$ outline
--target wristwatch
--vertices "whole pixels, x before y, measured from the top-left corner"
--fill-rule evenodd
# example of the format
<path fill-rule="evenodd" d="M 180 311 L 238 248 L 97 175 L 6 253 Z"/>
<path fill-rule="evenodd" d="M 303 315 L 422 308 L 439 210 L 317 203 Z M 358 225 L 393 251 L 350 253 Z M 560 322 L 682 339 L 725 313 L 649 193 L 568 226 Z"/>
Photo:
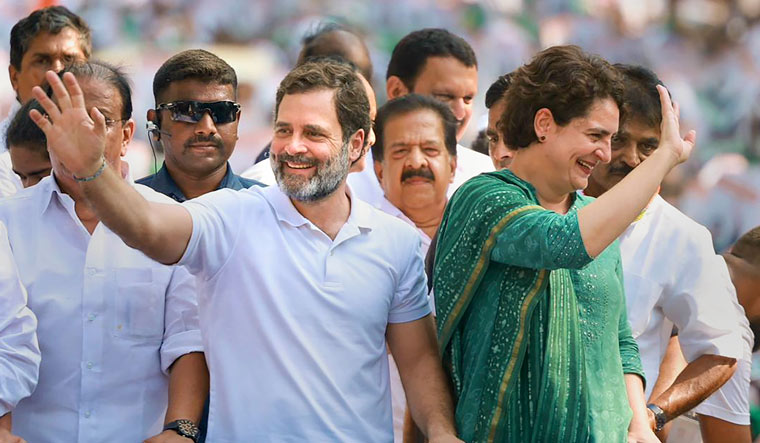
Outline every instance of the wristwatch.
<path fill-rule="evenodd" d="M 164 431 L 168 430 L 172 430 L 181 436 L 191 439 L 193 442 L 197 442 L 197 439 L 199 435 L 199 429 L 193 421 L 184 419 L 180 419 L 171 422 L 165 425 L 163 429 Z"/>
<path fill-rule="evenodd" d="M 655 431 L 658 432 L 662 430 L 667 421 L 667 417 L 664 411 L 658 406 L 654 404 L 647 404 L 647 408 L 653 412 L 655 420 Z"/>

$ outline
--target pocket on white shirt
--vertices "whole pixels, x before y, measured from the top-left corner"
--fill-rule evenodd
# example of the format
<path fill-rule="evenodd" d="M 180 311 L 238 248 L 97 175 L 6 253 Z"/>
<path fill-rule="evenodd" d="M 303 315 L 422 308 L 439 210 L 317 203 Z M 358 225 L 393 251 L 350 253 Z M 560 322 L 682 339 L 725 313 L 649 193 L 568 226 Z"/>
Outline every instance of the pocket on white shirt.
<path fill-rule="evenodd" d="M 161 340 L 163 336 L 164 324 L 165 285 L 154 281 L 152 269 L 118 269 L 117 274 L 117 294 L 115 302 L 115 334 L 121 337 L 139 339 L 152 339 Z"/>

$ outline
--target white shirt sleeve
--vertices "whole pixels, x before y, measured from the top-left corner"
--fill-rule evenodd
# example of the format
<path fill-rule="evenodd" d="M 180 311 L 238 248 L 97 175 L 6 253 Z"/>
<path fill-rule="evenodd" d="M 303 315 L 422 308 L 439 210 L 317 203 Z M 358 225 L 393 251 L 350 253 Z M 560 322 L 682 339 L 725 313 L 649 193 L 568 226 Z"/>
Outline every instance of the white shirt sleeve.
<path fill-rule="evenodd" d="M 16 174 L 12 171 L 12 165 L 9 152 L 5 150 L 5 152 L 0 153 L 0 197 L 7 197 L 12 195 L 22 188 L 20 180 Z"/>
<path fill-rule="evenodd" d="M 242 224 L 242 206 L 239 192 L 228 189 L 222 189 L 185 202 L 183 205 L 190 213 L 193 225 L 191 237 L 185 252 L 178 264 L 187 267 L 191 273 L 207 280 L 213 278 L 226 262 L 232 252 Z"/>
<path fill-rule="evenodd" d="M 0 416 L 12 411 L 18 402 L 32 393 L 37 384 L 39 374 L 40 354 L 36 333 L 37 319 L 27 306 L 27 294 L 19 278 L 17 268 L 8 241 L 5 225 L 0 222 Z"/>
<path fill-rule="evenodd" d="M 160 354 L 162 370 L 167 373 L 169 368 L 176 359 L 185 354 L 192 352 L 203 352 L 202 340 L 199 326 L 196 279 L 183 266 L 175 266 L 172 273 L 166 296 L 164 334 Z"/>
<path fill-rule="evenodd" d="M 414 321 L 431 313 L 427 292 L 427 282 L 424 267 L 424 261 L 420 246 L 421 241 L 418 234 L 410 229 L 409 231 L 413 236 L 407 244 L 412 245 L 403 269 L 399 271 L 400 278 L 391 305 L 389 316 L 389 323 L 401 323 Z"/>
<path fill-rule="evenodd" d="M 669 283 L 673 286 L 664 288 L 668 296 L 662 299 L 661 306 L 665 315 L 678 327 L 680 344 L 687 360 L 692 361 L 704 354 L 711 354 L 740 359 L 749 359 L 749 345 L 744 338 L 747 334 L 748 325 L 738 301 L 725 261 L 721 256 L 715 254 L 709 234 L 705 229 L 691 232 L 692 241 L 684 243 L 682 248 L 671 259 L 682 260 L 686 263 L 679 267 L 680 271 Z"/>

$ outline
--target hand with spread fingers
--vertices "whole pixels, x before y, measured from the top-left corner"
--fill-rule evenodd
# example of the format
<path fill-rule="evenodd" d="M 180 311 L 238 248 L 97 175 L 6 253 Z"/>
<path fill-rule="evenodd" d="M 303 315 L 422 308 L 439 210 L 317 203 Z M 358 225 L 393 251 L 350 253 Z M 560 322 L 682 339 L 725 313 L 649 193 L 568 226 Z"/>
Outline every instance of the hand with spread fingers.
<path fill-rule="evenodd" d="M 30 117 L 46 135 L 49 153 L 62 164 L 64 168 L 76 177 L 90 177 L 103 166 L 106 134 L 105 116 L 94 106 L 88 113 L 86 107 L 83 93 L 74 75 L 66 72 L 61 79 L 54 71 L 47 71 L 46 78 L 52 89 L 55 102 L 38 86 L 33 88 L 33 94 L 47 114 L 43 115 L 36 110 L 30 111 Z"/>
<path fill-rule="evenodd" d="M 676 162 L 673 166 L 682 163 L 688 159 L 696 143 L 696 132 L 693 130 L 689 131 L 686 136 L 682 138 L 680 134 L 680 110 L 677 103 L 672 103 L 667 90 L 663 85 L 656 86 L 660 96 L 662 117 L 661 124 L 661 131 L 660 146 L 667 148 L 668 152 L 672 153 Z"/>

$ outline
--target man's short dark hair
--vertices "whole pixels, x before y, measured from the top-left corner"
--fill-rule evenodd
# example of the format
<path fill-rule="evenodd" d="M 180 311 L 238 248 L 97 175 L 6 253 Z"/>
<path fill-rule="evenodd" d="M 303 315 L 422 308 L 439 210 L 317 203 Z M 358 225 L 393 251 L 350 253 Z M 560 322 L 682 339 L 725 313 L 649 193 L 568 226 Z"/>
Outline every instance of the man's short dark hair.
<path fill-rule="evenodd" d="M 237 97 L 237 77 L 234 69 L 226 62 L 211 52 L 200 49 L 192 49 L 183 51 L 171 57 L 159 68 L 154 77 L 153 84 L 153 92 L 156 105 L 161 103 L 163 93 L 174 82 L 186 80 L 193 80 L 208 83 L 233 86 L 235 97 Z"/>
<path fill-rule="evenodd" d="M 623 87 L 618 71 L 603 58 L 586 53 L 576 46 L 553 46 L 538 53 L 531 62 L 517 69 L 512 76 L 511 83 L 505 94 L 506 108 L 499 121 L 498 126 L 506 145 L 516 149 L 524 148 L 538 140 L 534 128 L 534 118 L 538 110 L 546 108 L 551 111 L 554 121 L 561 126 L 567 125 L 572 119 L 585 116 L 596 100 L 609 98 L 613 100 L 622 114 Z"/>
<path fill-rule="evenodd" d="M 371 123 L 369 113 L 369 101 L 364 86 L 357 75 L 347 64 L 326 59 L 318 62 L 307 62 L 293 69 L 282 81 L 277 89 L 275 109 L 275 121 L 278 115 L 280 105 L 285 95 L 303 93 L 325 89 L 334 91 L 333 103 L 341 129 L 343 142 L 347 143 L 352 135 L 362 128 L 366 139 Z"/>
<path fill-rule="evenodd" d="M 46 143 L 46 137 L 44 133 L 30 117 L 29 113 L 33 108 L 44 115 L 45 111 L 36 99 L 31 99 L 18 110 L 11 120 L 5 135 L 5 140 L 6 146 L 10 149 L 23 148 L 39 154 L 49 159 Z"/>
<path fill-rule="evenodd" d="M 52 6 L 37 10 L 15 24 L 11 30 L 10 41 L 10 63 L 18 70 L 22 69 L 21 63 L 24 55 L 28 50 L 32 40 L 40 33 L 59 34 L 64 28 L 71 28 L 80 34 L 80 47 L 86 58 L 90 57 L 92 51 L 91 30 L 84 20 L 63 6 Z"/>
<path fill-rule="evenodd" d="M 313 57 L 328 56 L 338 56 L 354 65 L 369 82 L 372 79 L 373 69 L 368 50 L 363 40 L 356 31 L 347 26 L 332 22 L 320 23 L 318 27 L 304 36 L 302 40 L 302 48 L 299 54 L 297 65 L 301 64 Z M 356 38 L 350 42 L 343 40 L 333 38 L 337 33 L 346 33 Z M 363 52 L 366 56 L 368 63 L 364 63 L 353 56 L 356 50 Z"/>
<path fill-rule="evenodd" d="M 623 64 L 615 64 L 614 66 L 621 75 L 621 79 L 624 87 L 623 104 L 623 110 L 627 119 L 641 122 L 645 124 L 649 127 L 659 128 L 662 119 L 660 98 L 656 86 L 659 85 L 665 86 L 654 72 L 642 66 L 638 66 Z"/>
<path fill-rule="evenodd" d="M 752 265 L 760 267 L 760 226 L 759 226 L 752 229 L 740 237 L 732 247 L 730 253 Z"/>
<path fill-rule="evenodd" d="M 418 77 L 429 57 L 454 57 L 467 67 L 477 67 L 477 58 L 471 46 L 462 38 L 444 29 L 436 28 L 428 28 L 411 32 L 400 40 L 393 50 L 386 74 L 386 79 L 392 76 L 397 76 L 410 91 L 414 89 L 414 85 Z"/>
<path fill-rule="evenodd" d="M 488 110 L 499 100 L 503 98 L 510 84 L 513 73 L 508 73 L 499 77 L 488 89 L 485 96 L 485 105 Z"/>
<path fill-rule="evenodd" d="M 106 62 L 98 60 L 90 60 L 90 61 L 76 63 L 68 67 L 58 75 L 62 76 L 66 72 L 71 72 L 81 83 L 81 79 L 93 79 L 101 81 L 115 88 L 119 94 L 122 102 L 122 106 L 120 120 L 126 120 L 131 118 L 133 110 L 131 98 L 131 87 L 127 76 L 121 68 Z M 48 95 L 51 95 L 49 87 L 47 87 Z"/>
<path fill-rule="evenodd" d="M 421 110 L 429 110 L 437 114 L 441 121 L 443 130 L 444 140 L 445 147 L 451 156 L 457 156 L 457 145 L 456 136 L 457 122 L 455 117 L 449 107 L 437 100 L 430 97 L 417 94 L 407 94 L 391 100 L 378 109 L 377 115 L 375 121 L 375 129 L 376 141 L 372 148 L 373 160 L 376 162 L 382 162 L 384 158 L 384 128 L 388 121 L 395 116 L 404 115 Z"/>

